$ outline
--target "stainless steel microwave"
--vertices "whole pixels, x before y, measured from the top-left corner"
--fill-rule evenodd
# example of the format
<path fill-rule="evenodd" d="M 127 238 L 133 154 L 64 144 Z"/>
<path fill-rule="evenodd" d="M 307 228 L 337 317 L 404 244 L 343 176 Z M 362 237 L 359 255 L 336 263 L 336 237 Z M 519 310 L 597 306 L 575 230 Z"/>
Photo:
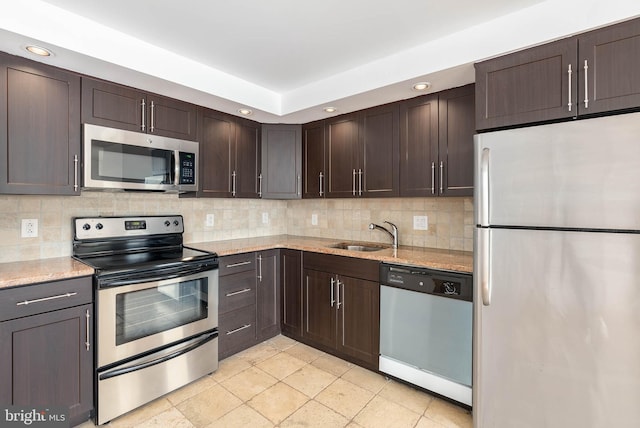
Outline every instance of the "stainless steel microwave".
<path fill-rule="evenodd" d="M 89 124 L 83 124 L 83 188 L 102 190 L 112 189 L 125 190 L 170 191 L 179 192 L 196 191 L 198 187 L 197 170 L 200 145 L 196 142 L 134 132 Z"/>

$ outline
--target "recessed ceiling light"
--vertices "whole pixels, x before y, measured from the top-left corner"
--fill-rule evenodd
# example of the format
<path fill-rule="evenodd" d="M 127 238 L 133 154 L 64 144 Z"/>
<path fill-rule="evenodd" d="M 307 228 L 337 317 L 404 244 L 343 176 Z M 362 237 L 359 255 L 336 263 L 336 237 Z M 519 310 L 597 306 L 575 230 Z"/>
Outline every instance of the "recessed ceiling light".
<path fill-rule="evenodd" d="M 412 88 L 417 91 L 423 91 L 428 89 L 431 87 L 431 83 L 429 82 L 419 82 L 415 84 L 414 84 Z"/>
<path fill-rule="evenodd" d="M 247 116 L 252 114 L 252 110 L 244 108 L 242 108 L 237 111 L 241 114 Z"/>
<path fill-rule="evenodd" d="M 33 45 L 27 45 L 25 49 L 30 52 L 37 55 L 42 56 L 51 56 L 52 54 L 53 53 L 49 50 L 45 48 L 39 46 Z"/>
<path fill-rule="evenodd" d="M 337 110 L 337 108 L 333 107 L 327 107 L 323 108 L 324 111 L 328 113 L 335 113 Z"/>

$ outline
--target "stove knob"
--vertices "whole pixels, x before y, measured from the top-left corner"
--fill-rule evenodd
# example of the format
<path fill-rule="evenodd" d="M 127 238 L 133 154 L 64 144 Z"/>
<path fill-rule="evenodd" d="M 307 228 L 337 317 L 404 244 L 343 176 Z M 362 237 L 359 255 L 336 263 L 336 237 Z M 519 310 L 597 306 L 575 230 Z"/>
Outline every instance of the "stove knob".
<path fill-rule="evenodd" d="M 174 220 L 173 224 L 176 226 L 180 225 L 179 224 L 179 221 L 178 220 Z"/>
<path fill-rule="evenodd" d="M 170 222 L 169 220 L 165 220 L 164 225 L 167 227 L 169 227 L 171 223 Z"/>
<path fill-rule="evenodd" d="M 99 230 L 103 229 L 103 225 L 101 223 L 97 223 L 96 226 L 95 226 L 97 230 Z"/>
<path fill-rule="evenodd" d="M 85 230 L 88 230 L 92 227 L 87 223 L 86 223 L 81 227 Z"/>

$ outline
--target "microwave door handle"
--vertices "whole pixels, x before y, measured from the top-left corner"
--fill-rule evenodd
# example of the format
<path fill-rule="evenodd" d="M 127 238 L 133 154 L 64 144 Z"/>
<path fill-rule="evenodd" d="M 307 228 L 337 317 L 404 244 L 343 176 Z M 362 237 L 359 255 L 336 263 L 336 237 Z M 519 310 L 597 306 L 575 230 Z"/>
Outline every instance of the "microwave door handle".
<path fill-rule="evenodd" d="M 179 163 L 180 156 L 180 152 L 176 149 L 172 158 L 172 168 L 174 177 L 173 178 L 172 182 L 175 186 L 179 186 L 180 182 L 180 161 Z"/>

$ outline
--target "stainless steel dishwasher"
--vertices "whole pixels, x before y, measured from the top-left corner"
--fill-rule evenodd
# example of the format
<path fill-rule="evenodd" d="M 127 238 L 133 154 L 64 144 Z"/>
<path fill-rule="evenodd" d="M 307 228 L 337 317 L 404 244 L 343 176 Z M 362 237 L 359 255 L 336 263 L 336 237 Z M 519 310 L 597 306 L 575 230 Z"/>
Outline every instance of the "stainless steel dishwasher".
<path fill-rule="evenodd" d="M 472 402 L 472 307 L 473 283 L 471 275 L 413 267 L 386 264 L 380 264 L 381 296 L 379 371 L 390 375 L 470 406 Z"/>

